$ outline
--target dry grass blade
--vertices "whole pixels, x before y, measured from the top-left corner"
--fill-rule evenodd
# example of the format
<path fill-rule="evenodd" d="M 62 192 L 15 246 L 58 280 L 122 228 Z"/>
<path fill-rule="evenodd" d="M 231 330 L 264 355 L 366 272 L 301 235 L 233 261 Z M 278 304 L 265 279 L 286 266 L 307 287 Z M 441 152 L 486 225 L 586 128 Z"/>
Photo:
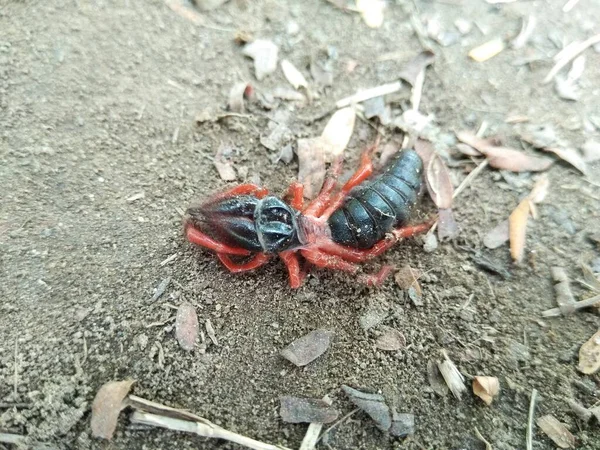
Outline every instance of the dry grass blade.
<path fill-rule="evenodd" d="M 305 78 L 299 70 L 288 60 L 285 59 L 281 61 L 281 67 L 285 77 L 292 86 L 296 89 L 300 87 L 307 88 L 308 84 Z"/>
<path fill-rule="evenodd" d="M 571 148 L 544 148 L 545 151 L 551 152 L 558 156 L 562 160 L 570 164 L 582 173 L 582 174 L 587 175 L 587 164 L 583 158 L 575 149 Z"/>
<path fill-rule="evenodd" d="M 585 41 L 572 47 L 567 53 L 563 54 L 561 58 L 557 61 L 555 65 L 550 71 L 543 81 L 544 84 L 549 83 L 559 71 L 569 63 L 573 59 L 588 48 L 600 42 L 600 33 L 591 37 Z"/>
<path fill-rule="evenodd" d="M 264 443 L 230 431 L 220 427 L 206 420 L 199 422 L 177 419 L 165 416 L 143 412 L 136 411 L 130 416 L 131 423 L 164 428 L 171 430 L 192 433 L 200 436 L 227 440 L 255 450 L 290 450 L 285 447 Z"/>
<path fill-rule="evenodd" d="M 531 395 L 529 410 L 528 416 L 528 420 L 526 434 L 526 450 L 532 450 L 533 446 L 533 441 L 532 437 L 533 431 L 533 420 L 535 412 L 535 409 L 537 401 L 538 391 L 535 389 L 533 389 Z"/>
<path fill-rule="evenodd" d="M 581 263 L 581 267 L 585 282 L 587 283 L 592 290 L 600 292 L 600 279 L 595 275 L 593 269 L 586 264 Z"/>
<path fill-rule="evenodd" d="M 544 433 L 549 436 L 557 446 L 564 449 L 573 448 L 575 445 L 575 438 L 564 425 L 553 416 L 551 415 L 545 415 L 536 420 L 537 425 L 541 428 Z"/>
<path fill-rule="evenodd" d="M 111 439 L 116 428 L 119 414 L 122 409 L 127 405 L 124 400 L 135 381 L 133 380 L 125 380 L 123 381 L 114 381 L 106 383 L 100 388 L 95 397 L 92 404 L 91 427 L 93 436 L 107 439 Z"/>
<path fill-rule="evenodd" d="M 355 104 L 360 103 L 373 98 L 382 96 L 399 91 L 402 87 L 402 81 L 397 81 L 395 82 L 386 84 L 363 90 L 360 91 L 348 97 L 346 97 L 336 102 L 336 108 L 343 108 Z"/>
<path fill-rule="evenodd" d="M 299 139 L 297 143 L 297 153 L 299 165 L 298 174 L 298 181 L 304 185 L 304 194 L 308 199 L 315 197 L 321 188 L 324 182 L 326 170 L 325 159 L 324 146 L 320 137 L 314 138 Z"/>
<path fill-rule="evenodd" d="M 474 429 L 477 438 L 485 444 L 486 450 L 493 450 L 493 448 L 491 444 L 486 440 L 477 428 L 476 426 Z"/>

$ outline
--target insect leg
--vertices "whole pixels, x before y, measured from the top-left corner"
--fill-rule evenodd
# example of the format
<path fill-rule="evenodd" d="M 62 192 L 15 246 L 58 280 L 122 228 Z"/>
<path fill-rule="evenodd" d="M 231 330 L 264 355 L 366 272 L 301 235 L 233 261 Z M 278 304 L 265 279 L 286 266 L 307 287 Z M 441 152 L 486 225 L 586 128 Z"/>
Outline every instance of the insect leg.
<path fill-rule="evenodd" d="M 222 254 L 243 255 L 251 255 L 250 251 L 242 248 L 230 246 L 219 242 L 188 224 L 185 231 L 187 239 L 191 242 Z"/>
<path fill-rule="evenodd" d="M 294 209 L 298 210 L 302 210 L 304 205 L 303 199 L 303 195 L 304 187 L 301 183 L 297 182 L 293 182 L 288 189 L 288 193 L 283 197 L 286 198 L 291 197 L 289 203 Z"/>
<path fill-rule="evenodd" d="M 257 254 L 248 261 L 243 263 L 237 263 L 231 260 L 231 259 L 227 254 L 223 253 L 217 253 L 218 257 L 223 264 L 230 272 L 235 273 L 243 272 L 252 270 L 257 268 L 263 265 L 268 262 L 269 258 L 268 254 L 262 253 Z"/>
<path fill-rule="evenodd" d="M 299 264 L 298 257 L 295 251 L 287 251 L 279 253 L 279 255 L 284 262 L 288 270 L 290 287 L 294 289 L 299 288 L 303 281 L 306 276 L 306 272 L 302 271 Z"/>

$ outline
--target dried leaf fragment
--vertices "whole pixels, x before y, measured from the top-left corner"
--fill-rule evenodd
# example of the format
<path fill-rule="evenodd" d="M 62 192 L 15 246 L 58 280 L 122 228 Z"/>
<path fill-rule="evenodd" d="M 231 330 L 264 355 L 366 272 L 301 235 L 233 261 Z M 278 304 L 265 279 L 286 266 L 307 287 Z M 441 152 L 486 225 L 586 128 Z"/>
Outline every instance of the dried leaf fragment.
<path fill-rule="evenodd" d="M 401 289 L 406 290 L 410 288 L 410 287 L 414 287 L 420 295 L 422 293 L 421 288 L 418 282 L 418 278 L 420 278 L 422 274 L 419 270 L 412 268 L 406 264 L 396 272 L 395 276 L 395 280 L 397 284 Z"/>
<path fill-rule="evenodd" d="M 300 87 L 307 88 L 308 84 L 305 78 L 302 74 L 291 62 L 286 59 L 281 61 L 281 67 L 285 77 L 292 86 L 296 89 Z"/>
<path fill-rule="evenodd" d="M 199 333 L 199 324 L 195 308 L 191 304 L 186 302 L 181 304 L 178 309 L 177 312 L 175 324 L 175 333 L 177 341 L 183 349 L 189 351 L 193 350 Z"/>
<path fill-rule="evenodd" d="M 123 401 L 129 392 L 130 388 L 134 384 L 135 380 L 125 380 L 123 381 L 112 381 L 105 384 L 100 388 L 95 397 L 92 404 L 91 424 L 92 436 L 107 439 L 111 439 L 117 426 L 118 416 L 121 410 L 126 406 Z"/>
<path fill-rule="evenodd" d="M 374 345 L 381 350 L 388 351 L 396 351 L 401 349 L 406 346 L 406 339 L 402 333 L 398 330 L 390 327 L 383 327 L 384 331 L 382 335 L 378 337 Z"/>
<path fill-rule="evenodd" d="M 387 432 L 390 428 L 392 424 L 392 420 L 389 408 L 383 396 L 379 394 L 366 393 L 352 388 L 346 385 L 342 385 L 342 388 L 349 398 L 352 403 L 370 416 L 381 430 Z"/>
<path fill-rule="evenodd" d="M 327 351 L 331 343 L 331 341 L 335 333 L 332 331 L 321 329 L 317 329 L 297 339 L 291 343 L 280 352 L 282 356 L 297 366 L 304 366 L 313 361 Z"/>
<path fill-rule="evenodd" d="M 449 172 L 442 158 L 435 152 L 431 157 L 428 164 L 426 172 L 426 181 L 430 196 L 438 208 L 443 209 L 447 209 L 451 208 L 454 189 L 450 177 Z"/>
<path fill-rule="evenodd" d="M 478 62 L 483 62 L 488 60 L 497 55 L 505 49 L 505 45 L 504 41 L 500 38 L 496 38 L 494 39 L 474 48 L 469 52 L 468 56 L 474 60 Z"/>
<path fill-rule="evenodd" d="M 587 341 L 581 346 L 579 353 L 579 361 L 578 370 L 585 374 L 592 374 L 597 372 L 600 368 L 600 329 Z"/>
<path fill-rule="evenodd" d="M 522 200 L 509 217 L 509 226 L 510 248 L 512 259 L 518 262 L 522 261 L 525 247 L 526 229 L 528 218 L 530 211 L 530 203 L 527 198 Z"/>
<path fill-rule="evenodd" d="M 302 138 L 297 140 L 297 153 L 299 166 L 298 173 L 298 181 L 304 185 L 304 196 L 310 199 L 315 197 L 322 187 L 325 177 L 326 170 L 325 161 L 324 146 L 321 136 L 314 138 Z"/>
<path fill-rule="evenodd" d="M 484 376 L 475 376 L 473 382 L 472 389 L 473 387 L 473 393 L 479 397 L 488 405 L 490 405 L 499 392 L 499 383 L 498 378 L 494 377 Z"/>
<path fill-rule="evenodd" d="M 566 449 L 575 447 L 575 438 L 564 425 L 553 416 L 551 415 L 546 415 L 538 418 L 535 422 L 542 430 L 558 447 Z"/>
<path fill-rule="evenodd" d="M 582 173 L 582 174 L 587 175 L 587 165 L 585 161 L 581 155 L 573 148 L 557 148 L 544 148 L 545 151 L 551 152 L 574 167 Z"/>
<path fill-rule="evenodd" d="M 277 67 L 278 55 L 278 48 L 272 41 L 264 39 L 258 39 L 244 46 L 242 51 L 244 55 L 254 59 L 255 73 L 256 77 L 259 81 L 275 71 Z"/>
<path fill-rule="evenodd" d="M 325 157 L 325 162 L 331 162 L 343 153 L 349 142 L 354 129 L 356 115 L 353 107 L 346 107 L 336 111 L 329 120 L 324 129 L 321 135 L 322 141 L 324 143 Z"/>
<path fill-rule="evenodd" d="M 320 399 L 302 398 L 290 396 L 282 396 L 280 399 L 280 415 L 283 421 L 289 423 L 329 423 L 334 421 L 338 418 L 339 413 L 336 409 L 331 407 L 328 403 Z"/>
<path fill-rule="evenodd" d="M 458 225 L 455 219 L 452 209 L 449 208 L 445 209 L 439 209 L 438 214 L 438 237 L 440 240 L 449 239 L 453 239 L 458 236 L 460 230 Z"/>
<path fill-rule="evenodd" d="M 462 393 L 466 391 L 467 389 L 464 383 L 464 378 L 460 372 L 454 364 L 449 358 L 445 352 L 444 353 L 445 361 L 438 363 L 438 368 L 444 379 L 448 387 L 452 393 L 456 398 L 460 400 L 462 396 Z"/>
<path fill-rule="evenodd" d="M 245 82 L 235 83 L 231 89 L 229 95 L 228 106 L 230 111 L 241 114 L 245 112 L 244 98 L 249 97 L 252 93 L 252 89 L 251 85 Z"/>

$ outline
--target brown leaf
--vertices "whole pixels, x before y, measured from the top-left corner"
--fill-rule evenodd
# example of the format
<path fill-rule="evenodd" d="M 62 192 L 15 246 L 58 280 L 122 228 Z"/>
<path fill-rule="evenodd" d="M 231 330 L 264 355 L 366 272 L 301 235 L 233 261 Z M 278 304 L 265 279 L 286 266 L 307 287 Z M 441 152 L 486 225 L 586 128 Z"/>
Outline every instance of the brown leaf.
<path fill-rule="evenodd" d="M 436 153 L 432 155 L 427 168 L 425 176 L 429 193 L 436 206 L 441 209 L 449 209 L 452 205 L 452 199 L 454 190 L 447 167 L 441 157 Z"/>
<path fill-rule="evenodd" d="M 417 139 L 414 145 L 414 148 L 416 152 L 423 161 L 423 165 L 426 169 L 428 167 L 431 159 L 435 153 L 432 142 L 421 139 Z"/>
<path fill-rule="evenodd" d="M 494 398 L 499 392 L 499 383 L 498 378 L 494 377 L 484 376 L 475 376 L 473 382 L 472 389 L 473 387 L 473 393 L 479 397 L 488 405 L 492 403 Z"/>
<path fill-rule="evenodd" d="M 243 82 L 234 84 L 229 94 L 228 106 L 230 111 L 240 114 L 245 112 L 244 97 L 249 97 L 252 93 L 252 88 L 250 84 Z"/>
<path fill-rule="evenodd" d="M 600 142 L 598 141 L 589 140 L 582 146 L 583 154 L 583 160 L 586 162 L 594 162 L 600 160 Z"/>
<path fill-rule="evenodd" d="M 579 353 L 579 361 L 578 370 L 585 374 L 592 374 L 597 372 L 600 368 L 600 329 L 587 341 L 581 346 Z"/>
<path fill-rule="evenodd" d="M 343 153 L 351 138 L 354 129 L 356 113 L 352 107 L 346 107 L 336 111 L 329 120 L 324 129 L 321 135 L 322 142 L 324 143 L 325 161 L 330 162 L 334 160 Z"/>
<path fill-rule="evenodd" d="M 386 351 L 396 351 L 401 349 L 406 346 L 406 339 L 403 334 L 399 331 L 393 328 L 389 327 L 382 327 L 384 330 L 383 334 L 379 336 L 375 343 L 375 346 L 380 349 Z"/>
<path fill-rule="evenodd" d="M 114 381 L 106 383 L 100 388 L 95 397 L 92 404 L 91 427 L 93 436 L 106 439 L 111 439 L 116 428 L 119 414 L 122 409 L 126 406 L 123 401 L 129 392 L 130 388 L 134 384 L 135 380 L 125 380 L 123 381 Z"/>
<path fill-rule="evenodd" d="M 453 210 L 449 208 L 447 209 L 439 209 L 438 214 L 438 237 L 440 240 L 449 239 L 453 239 L 458 236 L 460 230 L 458 225 L 454 217 Z"/>
<path fill-rule="evenodd" d="M 245 56 L 251 57 L 254 61 L 255 71 L 256 77 L 259 81 L 263 79 L 268 75 L 276 70 L 278 57 L 278 48 L 272 41 L 263 39 L 258 39 L 244 46 L 242 51 Z"/>
<path fill-rule="evenodd" d="M 528 198 L 525 198 L 510 215 L 509 220 L 509 226 L 510 248 L 512 259 L 518 262 L 522 261 L 525 247 L 526 229 L 528 217 L 530 212 L 530 202 Z"/>
<path fill-rule="evenodd" d="M 193 350 L 199 333 L 199 324 L 195 308 L 189 303 L 183 303 L 178 307 L 175 324 L 175 335 L 178 342 L 183 349 L 189 351 Z"/>
<path fill-rule="evenodd" d="M 407 82 L 413 87 L 420 72 L 433 63 L 435 59 L 435 54 L 431 51 L 427 50 L 420 53 L 414 58 L 406 64 L 397 76 Z"/>
<path fill-rule="evenodd" d="M 422 277 L 422 272 L 417 269 L 414 269 L 407 265 L 405 265 L 396 272 L 395 276 L 395 280 L 397 284 L 401 289 L 406 290 L 413 286 L 420 295 L 421 293 L 421 288 L 418 282 L 418 278 Z"/>
<path fill-rule="evenodd" d="M 304 185 L 304 196 L 310 199 L 314 198 L 320 190 L 324 181 L 326 171 L 325 162 L 324 147 L 321 136 L 316 138 L 306 138 L 298 139 L 297 144 L 297 153 L 299 165 L 298 176 L 298 181 Z"/>
<path fill-rule="evenodd" d="M 552 148 L 544 148 L 545 151 L 551 152 L 557 155 L 561 159 L 572 165 L 574 167 L 579 170 L 582 174 L 587 175 L 587 164 L 583 158 L 575 149 L 571 148 L 563 148 L 556 147 Z"/>
<path fill-rule="evenodd" d="M 304 366 L 321 356 L 329 347 L 335 332 L 322 329 L 317 329 L 301 337 L 294 341 L 281 351 L 282 356 L 297 366 Z"/>
<path fill-rule="evenodd" d="M 553 416 L 551 415 L 546 415 L 538 418 L 536 421 L 537 424 L 548 437 L 550 437 L 557 446 L 564 449 L 573 448 L 575 445 L 575 438 L 564 425 Z"/>
<path fill-rule="evenodd" d="M 493 144 L 494 141 L 489 139 L 482 139 L 477 137 L 471 133 L 462 131 L 457 133 L 457 138 L 462 142 L 476 149 L 485 155 L 489 162 L 490 166 L 499 169 L 507 170 L 515 172 L 532 171 L 543 171 L 548 169 L 553 162 L 553 160 L 549 158 L 531 156 L 514 149 Z"/>
<path fill-rule="evenodd" d="M 509 238 L 509 224 L 508 220 L 504 220 L 491 230 L 484 236 L 483 242 L 486 247 L 490 249 L 494 249 L 499 247 L 505 243 Z"/>

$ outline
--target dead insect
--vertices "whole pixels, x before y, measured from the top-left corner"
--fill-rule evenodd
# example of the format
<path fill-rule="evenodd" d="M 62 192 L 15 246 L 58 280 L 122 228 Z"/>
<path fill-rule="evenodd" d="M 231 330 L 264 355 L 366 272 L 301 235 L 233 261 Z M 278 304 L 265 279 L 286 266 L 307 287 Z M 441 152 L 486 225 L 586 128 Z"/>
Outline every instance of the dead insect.
<path fill-rule="evenodd" d="M 298 252 L 310 264 L 323 268 L 337 269 L 354 274 L 359 271 L 359 263 L 381 254 L 400 240 L 428 230 L 433 225 L 432 221 L 412 226 L 407 226 L 411 210 L 416 201 L 422 182 L 423 163 L 415 151 L 407 149 L 396 155 L 381 174 L 369 179 L 373 173 L 371 158 L 375 145 L 363 153 L 360 166 L 350 179 L 336 193 L 337 179 L 341 171 L 341 158 L 334 163 L 319 195 L 304 207 L 303 186 L 296 182 L 291 184 L 285 201 L 268 193 L 266 189 L 250 184 L 242 184 L 217 195 L 206 203 L 188 209 L 185 224 L 185 233 L 189 241 L 214 251 L 230 272 L 242 272 L 252 270 L 265 264 L 274 255 L 281 257 L 288 269 L 291 288 L 299 288 L 307 273 L 300 266 Z M 394 267 L 386 265 L 378 273 L 359 276 L 359 280 L 370 285 L 379 285 L 391 272 Z M 249 260 L 239 262 L 232 260 L 232 256 L 252 256 Z"/>

